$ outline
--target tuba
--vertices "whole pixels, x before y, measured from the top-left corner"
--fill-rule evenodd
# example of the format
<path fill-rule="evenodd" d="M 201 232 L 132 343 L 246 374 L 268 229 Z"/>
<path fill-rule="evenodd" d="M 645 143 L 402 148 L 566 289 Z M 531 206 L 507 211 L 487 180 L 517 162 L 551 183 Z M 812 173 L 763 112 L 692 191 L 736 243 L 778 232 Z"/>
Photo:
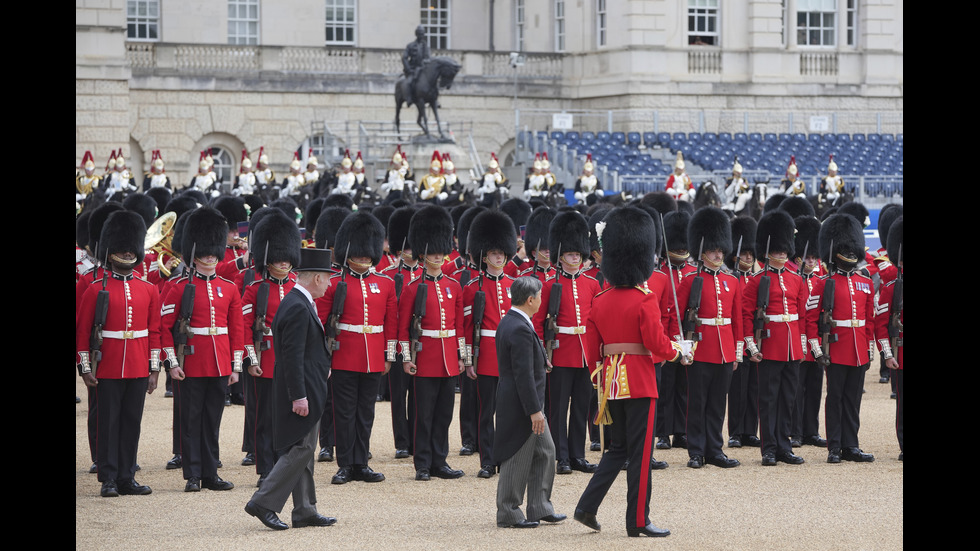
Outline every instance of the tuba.
<path fill-rule="evenodd" d="M 160 216 L 147 230 L 144 245 L 144 250 L 153 250 L 157 252 L 157 263 L 159 271 L 165 278 L 169 278 L 171 274 L 171 270 L 167 268 L 168 256 L 180 260 L 180 255 L 172 249 L 172 241 L 174 234 L 173 229 L 177 219 L 176 213 L 172 212 L 167 212 Z"/>

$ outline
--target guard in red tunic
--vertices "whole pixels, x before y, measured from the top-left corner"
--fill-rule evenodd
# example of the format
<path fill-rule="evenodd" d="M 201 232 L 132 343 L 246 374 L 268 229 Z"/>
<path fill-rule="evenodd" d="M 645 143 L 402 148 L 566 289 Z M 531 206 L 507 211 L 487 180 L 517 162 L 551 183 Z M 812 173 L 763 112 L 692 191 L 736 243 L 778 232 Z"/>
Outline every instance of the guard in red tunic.
<path fill-rule="evenodd" d="M 537 278 L 543 283 L 554 274 L 554 268 L 551 261 L 549 247 L 549 230 L 551 223 L 555 216 L 555 211 L 545 206 L 535 208 L 528 220 L 525 233 L 525 241 L 528 254 L 528 259 L 526 263 L 522 264 L 521 269 L 514 277 L 532 276 Z"/>
<path fill-rule="evenodd" d="M 815 353 L 818 348 L 811 343 L 801 363 L 800 376 L 793 412 L 793 420 L 791 426 L 791 443 L 795 448 L 804 444 L 825 448 L 828 442 L 819 435 L 819 414 L 823 387 L 824 367 L 816 361 Z M 807 315 L 820 306 L 820 296 L 813 293 L 820 274 L 819 244 L 818 237 L 821 224 L 814 216 L 805 215 L 796 217 L 794 221 L 797 230 L 795 242 L 796 255 L 794 261 L 807 287 L 808 296 L 807 305 Z"/>
<path fill-rule="evenodd" d="M 188 215 L 181 248 L 183 258 L 194 264 L 192 276 L 183 277 L 172 286 L 162 301 L 162 334 L 164 349 L 164 364 L 179 387 L 180 429 L 182 464 L 186 492 L 198 492 L 202 487 L 213 490 L 229 490 L 235 486 L 217 476 L 219 431 L 228 385 L 237 381 L 241 369 L 244 346 L 242 334 L 243 326 L 240 294 L 234 283 L 216 275 L 216 268 L 224 254 L 228 227 L 226 219 L 212 207 L 201 207 Z M 178 355 L 183 336 L 187 338 L 182 354 Z"/>
<path fill-rule="evenodd" d="M 859 448 L 860 407 L 864 386 L 865 373 L 869 369 L 875 337 L 874 287 L 871 278 L 861 272 L 858 266 L 864 252 L 865 243 L 862 225 L 858 220 L 848 214 L 833 214 L 822 223 L 819 236 L 821 257 L 830 267 L 831 273 L 818 280 L 813 292 L 820 297 L 820 308 L 811 310 L 808 319 L 811 327 L 806 334 L 818 337 L 820 348 L 814 353 L 826 369 L 827 389 L 825 408 L 828 448 L 828 463 L 838 463 L 842 460 L 871 463 L 875 457 Z M 811 346 L 816 346 L 818 341 L 811 341 Z"/>
<path fill-rule="evenodd" d="M 790 429 L 792 410 L 806 338 L 806 303 L 809 295 L 807 286 L 800 275 L 784 266 L 795 252 L 793 219 L 784 211 L 774 209 L 760 219 L 757 230 L 756 251 L 765 251 L 766 268 L 751 277 L 743 290 L 743 335 L 751 361 L 758 362 L 759 384 L 759 412 L 762 460 L 763 466 L 775 466 L 777 461 L 792 464 L 803 464 L 803 458 L 793 453 L 790 442 Z"/>
<path fill-rule="evenodd" d="M 327 325 L 328 349 L 332 354 L 332 367 L 330 387 L 336 431 L 336 457 L 339 469 L 332 479 L 332 484 L 343 484 L 349 481 L 379 482 L 385 479 L 383 474 L 372 470 L 368 465 L 370 437 L 374 421 L 376 399 L 381 377 L 386 374 L 395 358 L 398 324 L 397 300 L 393 280 L 386 275 L 376 273 L 371 268 L 381 260 L 384 238 L 384 229 L 380 222 L 368 213 L 359 211 L 347 217 L 337 232 L 335 250 L 342 251 L 347 260 L 342 273 L 334 275 L 323 299 L 322 308 L 329 313 Z"/>
<path fill-rule="evenodd" d="M 490 478 L 496 471 L 497 461 L 493 458 L 494 428 L 497 383 L 499 378 L 495 339 L 497 326 L 511 306 L 510 288 L 514 280 L 502 272 L 508 259 L 517 252 L 513 224 L 507 215 L 498 211 L 485 211 L 473 220 L 468 233 L 469 252 L 479 263 L 479 274 L 471 279 L 464 289 L 464 328 L 467 345 L 467 358 L 471 359 L 466 368 L 467 377 L 476 380 L 478 413 L 477 434 L 481 468 L 477 476 L 481 478 Z"/>
<path fill-rule="evenodd" d="M 514 197 L 503 201 L 500 206 L 500 210 L 510 217 L 514 227 L 517 245 L 517 252 L 505 265 L 504 272 L 511 277 L 516 277 L 523 269 L 527 269 L 523 265 L 525 261 L 524 256 L 526 256 L 525 247 L 525 233 L 527 224 L 533 209 L 530 204 L 522 199 Z"/>
<path fill-rule="evenodd" d="M 101 495 L 106 498 L 121 495 L 147 495 L 152 489 L 135 481 L 136 461 L 145 396 L 156 388 L 160 364 L 160 300 L 156 287 L 133 274 L 133 268 L 142 260 L 145 225 L 138 214 L 123 211 L 114 213 L 107 219 L 99 240 L 98 255 L 108 258 L 112 273 L 105 273 L 102 281 L 89 286 L 83 296 L 76 321 L 76 347 L 78 368 L 85 384 L 94 391 L 97 404 L 97 428 L 96 451 L 98 470 L 98 481 L 102 482 Z M 102 303 L 106 309 L 103 318 L 98 314 Z"/>
<path fill-rule="evenodd" d="M 677 360 L 686 349 L 685 365 L 690 363 L 690 345 L 669 341 L 660 322 L 661 314 L 657 296 L 641 288 L 655 267 L 655 233 L 653 219 L 643 210 L 633 207 L 623 207 L 610 211 L 598 236 L 603 249 L 603 272 L 610 287 L 595 297 L 585 333 L 591 357 L 598 358 L 595 376 L 600 392 L 599 418 L 610 432 L 610 445 L 577 504 L 574 519 L 595 530 L 601 530 L 595 515 L 603 499 L 628 460 L 626 527 L 628 536 L 667 536 L 671 532 L 654 526 L 650 520 L 651 473 L 648 462 L 654 448 L 654 425 L 658 392 L 655 373 L 657 363 L 666 359 Z"/>
<path fill-rule="evenodd" d="M 891 224 L 887 238 L 887 250 L 889 259 L 893 259 L 899 271 L 899 277 L 882 286 L 876 305 L 875 330 L 879 349 L 882 353 L 884 365 L 892 371 L 896 395 L 896 432 L 900 449 L 899 460 L 903 460 L 904 412 L 904 339 L 903 279 L 902 275 L 904 255 L 903 246 L 903 217 L 900 217 Z"/>
<path fill-rule="evenodd" d="M 414 429 L 414 461 L 417 480 L 429 480 L 431 476 L 442 478 L 460 478 L 464 471 L 451 469 L 447 464 L 449 427 L 452 421 L 455 398 L 455 377 L 464 371 L 465 341 L 463 334 L 463 302 L 462 289 L 456 281 L 442 274 L 441 268 L 447 254 L 453 250 L 453 230 L 451 217 L 443 207 L 429 205 L 418 210 L 412 218 L 408 235 L 415 258 L 424 261 L 425 274 L 403 288 L 399 314 L 399 341 L 404 360 L 403 368 L 414 377 L 415 414 Z M 423 287 L 425 302 L 415 300 Z"/>
<path fill-rule="evenodd" d="M 281 301 L 295 285 L 296 277 L 292 270 L 300 261 L 301 240 L 299 229 L 289 217 L 277 209 L 261 209 L 254 218 L 262 217 L 254 226 L 251 244 L 261 277 L 246 286 L 242 299 L 244 359 L 248 374 L 241 376 L 251 382 L 246 387 L 246 415 L 254 415 L 250 423 L 246 418 L 246 430 L 252 428 L 252 435 L 246 435 L 246 441 L 253 443 L 249 451 L 261 484 L 272 469 L 276 460 L 273 441 L 273 419 L 275 354 L 273 344 L 272 323 Z"/>
<path fill-rule="evenodd" d="M 689 387 L 687 432 L 689 461 L 687 467 L 700 468 L 706 464 L 726 468 L 736 467 L 741 463 L 724 455 L 722 430 L 725 414 L 727 396 L 733 370 L 743 353 L 742 328 L 742 307 L 737 278 L 724 269 L 724 260 L 731 252 L 731 228 L 728 215 L 717 207 L 706 207 L 696 211 L 688 228 L 688 250 L 702 250 L 698 270 L 684 277 L 677 291 L 683 338 L 698 341 L 693 363 L 687 368 Z"/>
<path fill-rule="evenodd" d="M 760 448 L 761 442 L 756 434 L 758 429 L 758 363 L 750 361 L 748 357 L 744 355 L 737 360 L 741 363 L 734 371 L 729 391 L 728 412 L 728 431 L 729 435 L 728 446 L 732 448 L 740 448 L 744 445 Z M 753 274 L 758 270 L 756 247 L 757 221 L 748 217 L 737 217 L 731 221 L 732 229 L 733 254 L 729 256 L 729 266 L 738 280 L 740 295 Z"/>
<path fill-rule="evenodd" d="M 898 267 L 890 260 L 886 244 L 891 225 L 903 214 L 904 209 L 903 205 L 895 203 L 886 204 L 879 212 L 878 219 L 878 234 L 881 245 L 879 249 L 867 252 L 866 259 L 877 268 L 879 281 L 876 281 L 876 290 L 880 291 L 884 286 L 898 277 Z M 891 398 L 896 399 L 896 386 L 890 375 L 894 372 L 882 363 L 879 372 L 879 383 L 883 384 L 891 382 L 892 393 Z"/>
<path fill-rule="evenodd" d="M 539 336 L 551 356 L 547 384 L 548 402 L 545 409 L 556 450 L 556 474 L 568 474 L 575 470 L 587 473 L 595 472 L 595 464 L 588 463 L 585 458 L 585 441 L 588 422 L 587 418 L 592 390 L 589 368 L 597 359 L 586 345 L 586 332 L 593 298 L 600 290 L 598 281 L 582 272 L 582 260 L 591 253 L 588 224 L 584 216 L 573 209 L 557 213 L 550 226 L 548 236 L 549 249 L 557 254 L 559 262 L 554 273 L 545 280 L 542 292 L 542 306 L 532 319 Z M 559 294 L 556 312 L 552 294 Z"/>

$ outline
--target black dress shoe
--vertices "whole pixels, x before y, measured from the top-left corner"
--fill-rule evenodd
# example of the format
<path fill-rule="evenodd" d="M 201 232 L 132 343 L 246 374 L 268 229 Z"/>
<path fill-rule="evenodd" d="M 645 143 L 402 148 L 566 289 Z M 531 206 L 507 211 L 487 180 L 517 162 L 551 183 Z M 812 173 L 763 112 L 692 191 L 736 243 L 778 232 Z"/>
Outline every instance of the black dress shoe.
<path fill-rule="evenodd" d="M 469 456 L 473 455 L 476 446 L 472 444 L 463 444 L 460 450 L 459 455 L 464 456 Z"/>
<path fill-rule="evenodd" d="M 573 458 L 570 462 L 570 466 L 572 470 L 579 471 L 585 473 L 593 473 L 597 470 L 597 465 L 589 463 L 583 458 Z"/>
<path fill-rule="evenodd" d="M 94 474 L 98 472 L 97 462 L 93 462 L 89 469 L 89 474 Z"/>
<path fill-rule="evenodd" d="M 322 448 L 318 455 L 318 462 L 330 462 L 334 461 L 334 456 L 332 448 Z"/>
<path fill-rule="evenodd" d="M 243 459 L 241 463 L 242 466 L 253 466 L 255 465 L 255 461 L 254 454 L 250 453 L 247 453 Z"/>
<path fill-rule="evenodd" d="M 227 408 L 228 407 L 231 405 L 231 399 L 230 395 L 226 395 L 224 398 L 224 404 Z"/>
<path fill-rule="evenodd" d="M 661 461 L 654 459 L 656 458 L 651 458 L 650 466 L 651 470 L 662 470 L 668 468 L 668 463 L 665 461 Z"/>
<path fill-rule="evenodd" d="M 904 453 L 905 452 L 900 452 L 898 459 L 899 461 L 903 461 Z"/>
<path fill-rule="evenodd" d="M 791 447 L 793 448 L 797 448 L 802 447 L 802 439 L 799 437 L 791 437 L 790 442 Z"/>
<path fill-rule="evenodd" d="M 332 478 L 330 483 L 338 485 L 345 484 L 352 480 L 353 475 L 352 468 L 348 466 L 349 467 L 341 467 Z"/>
<path fill-rule="evenodd" d="M 395 459 L 402 459 L 410 457 L 410 455 L 408 451 L 403 449 L 398 449 L 400 450 L 396 450 L 395 455 L 394 454 Z"/>
<path fill-rule="evenodd" d="M 517 523 L 512 524 L 508 525 L 498 525 L 499 527 L 508 528 L 536 528 L 540 523 L 536 521 L 529 521 L 525 519 Z"/>
<path fill-rule="evenodd" d="M 882 376 L 881 376 L 878 382 L 881 384 L 884 384 L 889 383 L 889 377 L 886 375 Z"/>
<path fill-rule="evenodd" d="M 813 446 L 825 448 L 827 447 L 827 441 L 818 435 L 810 435 L 803 438 L 803 444 Z"/>
<path fill-rule="evenodd" d="M 669 437 L 659 437 L 656 443 L 656 449 L 666 450 L 671 449 L 671 445 Z"/>
<path fill-rule="evenodd" d="M 627 535 L 630 537 L 638 537 L 642 536 L 651 537 L 665 537 L 670 535 L 670 531 L 666 529 L 660 529 L 651 523 L 643 527 L 627 527 Z"/>
<path fill-rule="evenodd" d="M 186 481 L 184 492 L 199 492 L 201 489 L 201 484 L 200 480 L 196 477 L 191 477 Z"/>
<path fill-rule="evenodd" d="M 556 468 L 556 474 L 572 474 L 572 469 L 569 460 L 558 460 Z"/>
<path fill-rule="evenodd" d="M 598 522 L 594 513 L 588 513 L 580 509 L 576 509 L 573 516 L 574 520 L 579 522 L 596 531 L 601 531 L 601 524 Z"/>
<path fill-rule="evenodd" d="M 717 456 L 706 459 L 706 462 L 711 465 L 722 468 L 731 468 L 738 467 L 741 463 L 736 459 L 730 458 L 723 454 L 718 456 Z"/>
<path fill-rule="evenodd" d="M 135 471 L 141 471 L 141 468 L 139 464 L 135 464 Z"/>
<path fill-rule="evenodd" d="M 430 474 L 428 469 L 418 469 L 416 473 L 415 481 L 430 481 Z"/>
<path fill-rule="evenodd" d="M 218 459 L 217 464 L 217 468 L 223 468 L 223 464 L 220 459 L 219 461 Z"/>
<path fill-rule="evenodd" d="M 166 390 L 164 394 L 164 397 L 167 398 L 173 398 L 174 395 L 172 390 Z"/>
<path fill-rule="evenodd" d="M 776 453 L 776 460 L 779 462 L 796 465 L 802 464 L 806 461 L 800 456 L 789 452 Z"/>
<path fill-rule="evenodd" d="M 680 435 L 675 435 L 673 439 L 672 445 L 673 447 L 686 449 L 688 446 L 688 440 L 686 436 L 682 434 Z"/>
<path fill-rule="evenodd" d="M 234 485 L 232 482 L 226 481 L 216 475 L 211 477 L 202 478 L 201 483 L 202 487 L 214 491 L 225 491 L 233 489 Z"/>
<path fill-rule="evenodd" d="M 728 448 L 741 448 L 742 444 L 741 440 L 739 436 L 731 436 L 728 441 Z"/>
<path fill-rule="evenodd" d="M 752 447 L 761 447 L 761 440 L 757 436 L 753 435 L 743 435 L 741 440 L 744 445 Z"/>
<path fill-rule="evenodd" d="M 131 479 L 118 485 L 118 493 L 121 495 L 148 495 L 153 492 L 149 486 L 139 484 L 134 480 Z"/>
<path fill-rule="evenodd" d="M 775 466 L 777 463 L 776 456 L 773 454 L 766 454 L 762 456 L 762 462 L 761 462 L 763 466 Z"/>
<path fill-rule="evenodd" d="M 555 513 L 541 517 L 540 521 L 552 523 L 558 523 L 563 521 L 567 519 L 567 515 Z"/>
<path fill-rule="evenodd" d="M 285 530 L 290 527 L 279 519 L 275 512 L 264 508 L 249 500 L 244 509 L 249 515 L 257 518 L 267 527 L 274 530 Z"/>
<path fill-rule="evenodd" d="M 166 470 L 171 470 L 178 469 L 182 467 L 182 458 L 181 454 L 175 454 L 172 459 L 167 462 L 166 466 Z"/>
<path fill-rule="evenodd" d="M 705 462 L 703 456 L 694 456 L 689 459 L 689 461 L 686 465 L 690 468 L 698 469 L 704 466 Z"/>
<path fill-rule="evenodd" d="M 256 483 L 256 488 L 261 488 L 262 485 L 265 481 L 268 475 L 269 474 L 263 474 L 261 475 L 260 475 Z"/>
<path fill-rule="evenodd" d="M 434 470 L 431 474 L 436 477 L 443 479 L 456 479 L 464 476 L 464 472 L 461 470 L 456 470 L 452 469 L 448 466 L 444 465 Z"/>
<path fill-rule="evenodd" d="M 292 524 L 294 528 L 312 527 L 310 526 L 319 527 L 323 527 L 335 525 L 338 520 L 334 517 L 327 517 L 318 514 L 301 520 L 294 520 Z"/>
<path fill-rule="evenodd" d="M 895 392 L 891 392 L 890 397 L 890 399 L 897 399 L 897 393 Z"/>
<path fill-rule="evenodd" d="M 841 463 L 841 450 L 837 448 L 834 448 L 829 450 L 828 454 L 827 463 L 836 464 Z"/>
<path fill-rule="evenodd" d="M 386 477 L 382 473 L 373 471 L 370 467 L 365 465 L 366 466 L 356 466 L 354 469 L 354 480 L 372 483 L 384 481 Z"/>
<path fill-rule="evenodd" d="M 487 479 L 492 477 L 495 473 L 496 468 L 492 465 L 483 465 L 479 471 L 476 477 Z"/>
<path fill-rule="evenodd" d="M 243 394 L 237 393 L 232 395 L 230 399 L 232 404 L 237 405 L 244 406 L 245 402 Z"/>
<path fill-rule="evenodd" d="M 105 481 L 102 485 L 100 493 L 101 497 L 117 497 L 120 495 L 115 481 L 109 480 L 110 481 Z"/>
<path fill-rule="evenodd" d="M 621 468 L 621 471 L 624 471 L 628 470 L 629 466 L 629 460 L 626 460 Z M 651 460 L 651 469 L 653 469 L 653 461 L 655 460 Z"/>
<path fill-rule="evenodd" d="M 841 454 L 841 458 L 846 461 L 861 462 L 874 462 L 874 457 L 872 454 L 864 452 L 858 448 L 844 448 Z"/>
<path fill-rule="evenodd" d="M 601 451 L 601 446 L 600 442 L 591 442 L 590 447 L 590 451 L 596 452 Z"/>

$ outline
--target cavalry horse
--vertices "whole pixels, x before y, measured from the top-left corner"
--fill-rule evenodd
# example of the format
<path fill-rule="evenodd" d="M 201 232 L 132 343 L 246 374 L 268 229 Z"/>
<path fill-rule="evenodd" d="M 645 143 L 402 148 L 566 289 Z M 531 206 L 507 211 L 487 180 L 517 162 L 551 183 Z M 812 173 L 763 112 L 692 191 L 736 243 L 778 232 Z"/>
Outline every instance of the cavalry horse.
<path fill-rule="evenodd" d="M 428 105 L 432 108 L 440 138 L 444 138 L 437 111 L 439 88 L 449 89 L 462 65 L 455 60 L 444 56 L 438 56 L 427 59 L 424 63 L 414 83 L 408 78 L 403 76 L 397 81 L 395 89 L 396 114 L 395 121 L 396 132 L 400 132 L 400 111 L 403 104 L 414 104 L 418 111 L 417 122 L 427 137 L 431 137 L 429 132 L 425 106 Z"/>

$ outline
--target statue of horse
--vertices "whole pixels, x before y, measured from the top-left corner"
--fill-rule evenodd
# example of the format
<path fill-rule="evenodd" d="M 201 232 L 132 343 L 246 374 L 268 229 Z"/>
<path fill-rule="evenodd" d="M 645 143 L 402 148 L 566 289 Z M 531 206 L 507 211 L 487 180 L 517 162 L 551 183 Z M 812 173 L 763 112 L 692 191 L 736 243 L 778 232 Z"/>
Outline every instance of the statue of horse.
<path fill-rule="evenodd" d="M 397 81 L 395 89 L 396 115 L 395 120 L 396 132 L 400 132 L 400 111 L 403 103 L 415 105 L 418 111 L 417 122 L 427 137 L 431 137 L 429 132 L 425 106 L 428 105 L 432 108 L 440 138 L 446 139 L 440 124 L 438 113 L 438 97 L 440 88 L 450 89 L 456 75 L 461 68 L 461 64 L 451 58 L 443 56 L 436 56 L 426 60 L 414 82 L 403 76 Z"/>

